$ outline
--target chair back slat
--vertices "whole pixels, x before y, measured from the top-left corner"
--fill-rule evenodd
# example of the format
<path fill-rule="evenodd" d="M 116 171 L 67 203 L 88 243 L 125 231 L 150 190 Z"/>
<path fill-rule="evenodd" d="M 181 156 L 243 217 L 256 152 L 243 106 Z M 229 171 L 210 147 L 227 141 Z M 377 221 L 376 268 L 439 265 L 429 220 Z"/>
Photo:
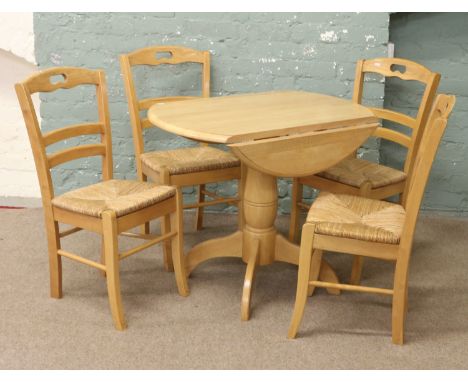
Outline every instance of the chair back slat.
<path fill-rule="evenodd" d="M 386 120 L 408 127 L 412 129 L 417 128 L 417 121 L 416 119 L 402 113 L 397 112 L 390 110 L 379 108 L 369 108 L 374 114 L 378 118 Z"/>
<path fill-rule="evenodd" d="M 91 70 L 82 68 L 64 67 L 59 67 L 44 70 L 33 75 L 24 81 L 15 85 L 16 91 L 25 122 L 32 149 L 38 175 L 44 207 L 50 206 L 50 201 L 54 196 L 53 184 L 50 173 L 51 168 L 69 161 L 90 156 L 102 156 L 102 176 L 104 180 L 112 179 L 112 152 L 110 122 L 108 110 L 107 91 L 104 72 L 99 70 Z M 83 85 L 95 85 L 99 120 L 93 123 L 84 123 L 64 127 L 43 134 L 41 130 L 32 99 L 33 93 L 51 92 L 60 89 L 69 89 Z M 91 134 L 100 134 L 101 144 L 79 145 L 53 153 L 46 154 L 46 147 L 66 139 Z M 56 82 L 52 81 L 55 76 L 61 76 L 62 81 Z"/>
<path fill-rule="evenodd" d="M 100 123 L 86 123 L 82 124 L 79 124 L 67 126 L 59 129 L 54 130 L 50 132 L 43 134 L 43 140 L 45 147 L 50 145 L 64 140 L 83 135 L 104 134 L 104 125 Z"/>
<path fill-rule="evenodd" d="M 406 217 L 402 240 L 402 245 L 411 245 L 417 218 L 430 172 L 441 140 L 446 128 L 449 116 L 455 104 L 456 96 L 442 94 L 437 97 L 428 120 L 415 161 L 411 178 L 407 181 L 405 189 L 403 194 L 402 203 L 406 210 Z"/>
<path fill-rule="evenodd" d="M 385 109 L 377 108 L 371 108 L 377 117 L 386 120 L 405 126 L 412 129 L 410 139 L 411 143 L 403 146 L 408 148 L 403 171 L 409 176 L 414 163 L 415 156 L 418 149 L 423 131 L 425 125 L 435 97 L 440 78 L 440 74 L 433 72 L 422 65 L 405 59 L 395 58 L 376 58 L 378 59 L 360 60 L 357 64 L 353 98 L 354 102 L 362 104 L 364 82 L 366 73 L 375 73 L 386 77 L 390 77 L 398 78 L 404 81 L 416 81 L 424 85 L 424 90 L 418 110 L 416 119 L 401 113 Z M 399 139 L 401 135 L 389 134 L 384 138 L 399 144 L 408 141 Z M 381 133 L 382 129 L 375 132 Z M 399 138 L 395 141 L 391 138 Z"/>
<path fill-rule="evenodd" d="M 198 63 L 202 65 L 202 82 L 201 97 L 209 97 L 210 93 L 210 53 L 207 51 L 200 51 L 184 47 L 176 46 L 151 46 L 134 51 L 120 56 L 121 67 L 129 108 L 130 117 L 132 128 L 137 170 L 139 178 L 142 179 L 142 171 L 140 155 L 144 153 L 144 147 L 143 130 L 155 126 L 150 122 L 146 116 L 141 117 L 140 112 L 149 109 L 153 104 L 165 102 L 176 102 L 194 98 L 193 96 L 174 96 L 138 99 L 132 69 L 135 66 L 155 66 L 163 64 L 167 64 L 174 65 L 184 63 Z"/>
<path fill-rule="evenodd" d="M 47 155 L 49 166 L 51 168 L 64 163 L 81 158 L 100 155 L 105 156 L 106 152 L 105 144 L 89 144 L 85 145 L 82 145 L 75 147 L 61 150 L 52 154 Z"/>
<path fill-rule="evenodd" d="M 374 136 L 385 139 L 390 140 L 399 144 L 404 147 L 409 148 L 411 145 L 411 138 L 406 135 L 396 131 L 386 128 L 381 127 L 377 128 L 373 134 Z"/>

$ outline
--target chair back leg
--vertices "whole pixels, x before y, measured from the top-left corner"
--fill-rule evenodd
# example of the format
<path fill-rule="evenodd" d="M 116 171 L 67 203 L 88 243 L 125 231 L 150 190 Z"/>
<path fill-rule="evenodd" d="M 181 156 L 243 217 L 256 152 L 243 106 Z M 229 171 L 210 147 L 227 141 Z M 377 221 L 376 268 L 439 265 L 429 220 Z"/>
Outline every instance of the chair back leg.
<path fill-rule="evenodd" d="M 409 261 L 404 258 L 397 260 L 395 269 L 393 298 L 392 307 L 392 343 L 402 345 L 404 342 L 404 327 L 407 310 L 408 286 L 408 271 Z"/>
<path fill-rule="evenodd" d="M 355 285 L 359 285 L 361 280 L 364 257 L 360 256 L 353 256 L 353 260 L 351 273 L 350 280 L 350 284 Z"/>
<path fill-rule="evenodd" d="M 203 221 L 204 207 L 202 206 L 198 206 L 196 210 L 196 221 L 195 228 L 197 232 L 203 228 Z M 197 201 L 199 203 L 203 203 L 205 200 L 205 193 L 204 195 L 205 188 L 205 184 L 201 184 L 198 186 Z"/>
<path fill-rule="evenodd" d="M 291 242 L 299 242 L 299 225 L 300 209 L 298 205 L 299 202 L 302 202 L 303 194 L 303 185 L 299 182 L 298 178 L 293 178 L 292 192 L 291 211 L 290 217 L 289 238 Z"/>
<path fill-rule="evenodd" d="M 140 232 L 143 234 L 150 234 L 150 222 L 147 222 L 140 226 Z M 142 174 L 138 174 L 138 179 L 141 181 L 147 181 L 147 177 L 145 174 L 141 173 Z M 139 160 L 138 158 L 137 160 Z"/>

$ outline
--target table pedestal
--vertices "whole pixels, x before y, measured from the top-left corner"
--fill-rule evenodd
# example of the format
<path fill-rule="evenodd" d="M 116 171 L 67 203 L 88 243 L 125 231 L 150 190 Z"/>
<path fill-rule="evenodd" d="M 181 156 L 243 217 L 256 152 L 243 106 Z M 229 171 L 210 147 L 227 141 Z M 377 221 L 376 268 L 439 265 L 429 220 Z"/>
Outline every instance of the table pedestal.
<path fill-rule="evenodd" d="M 255 272 L 258 265 L 268 265 L 276 261 L 281 261 L 297 265 L 299 260 L 299 246 L 290 242 L 276 231 L 274 223 L 276 217 L 278 200 L 276 176 L 271 175 L 260 172 L 252 168 L 247 168 L 246 175 L 243 205 L 245 223 L 243 231 L 239 231 L 227 236 L 206 241 L 195 246 L 190 250 L 187 256 L 187 273 L 189 274 L 201 263 L 209 259 L 223 257 L 240 257 L 247 265 L 243 288 L 241 308 L 241 320 L 248 320 L 250 316 L 250 304 Z M 322 259 L 322 264 L 319 279 L 325 281 L 339 283 L 336 274 L 326 261 Z M 338 290 L 329 288 L 328 293 L 339 294 Z"/>

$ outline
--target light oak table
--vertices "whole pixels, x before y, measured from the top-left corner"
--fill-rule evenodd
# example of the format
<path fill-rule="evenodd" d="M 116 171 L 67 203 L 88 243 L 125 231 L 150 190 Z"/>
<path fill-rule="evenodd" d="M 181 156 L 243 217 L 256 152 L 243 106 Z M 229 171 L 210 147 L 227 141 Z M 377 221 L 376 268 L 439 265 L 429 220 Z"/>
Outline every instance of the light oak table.
<path fill-rule="evenodd" d="M 153 105 L 148 112 L 148 119 L 155 125 L 167 131 L 202 142 L 227 144 L 242 162 L 245 170 L 243 177 L 244 192 L 243 211 L 245 222 L 243 229 L 227 236 L 206 241 L 193 247 L 187 255 L 187 269 L 188 275 L 201 263 L 209 259 L 223 257 L 240 257 L 247 263 L 241 306 L 241 319 L 249 320 L 252 285 L 257 265 L 269 265 L 276 260 L 298 265 L 299 247 L 277 233 L 274 223 L 277 213 L 277 177 L 301 177 L 319 172 L 337 163 L 354 152 L 374 131 L 378 125 L 376 118 L 368 108 L 350 101 L 326 95 L 296 91 L 277 91 L 271 92 L 208 98 Z M 338 282 L 337 276 L 327 262 L 323 260 L 319 277 L 321 281 Z M 336 290 L 329 289 L 329 293 L 340 293 Z"/>

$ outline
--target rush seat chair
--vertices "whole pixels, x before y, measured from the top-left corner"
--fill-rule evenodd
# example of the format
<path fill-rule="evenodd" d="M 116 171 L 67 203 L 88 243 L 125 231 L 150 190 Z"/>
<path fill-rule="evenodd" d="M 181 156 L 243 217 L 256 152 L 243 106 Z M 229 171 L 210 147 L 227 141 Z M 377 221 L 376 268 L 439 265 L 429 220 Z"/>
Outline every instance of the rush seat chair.
<path fill-rule="evenodd" d="M 113 179 L 112 147 L 105 76 L 103 71 L 69 67 L 58 67 L 38 72 L 15 86 L 30 140 L 41 190 L 48 246 L 50 274 L 50 293 L 53 298 L 62 298 L 62 258 L 65 257 L 96 268 L 105 274 L 112 317 L 116 328 L 121 331 L 127 326 L 123 311 L 120 286 L 119 264 L 121 260 L 158 243 L 170 240 L 177 287 L 180 295 L 187 296 L 189 292 L 184 262 L 183 247 L 181 196 L 174 187 L 156 185 L 145 182 Z M 60 89 L 69 89 L 82 85 L 91 85 L 95 87 L 99 121 L 68 126 L 45 133 L 41 131 L 31 95 L 40 92 L 50 92 Z M 70 191 L 60 195 L 55 195 L 51 174 L 51 169 L 66 162 L 90 156 L 102 156 L 102 182 Z M 95 261 L 70 252 L 62 248 L 60 239 L 81 230 L 88 230 L 102 235 L 101 262 Z M 160 217 L 167 217 L 171 225 L 162 236 L 142 235 L 126 231 Z M 101 138 L 99 143 L 84 144 L 67 148 L 51 153 L 46 151 L 47 147 L 61 141 L 85 135 L 96 135 Z M 118 243 L 118 234 L 145 239 L 145 243 L 124 252 L 119 252 Z M 64 223 L 73 227 L 66 230 L 59 230 L 59 223 Z M 58 82 L 52 81 L 56 76 L 62 79 Z"/>

